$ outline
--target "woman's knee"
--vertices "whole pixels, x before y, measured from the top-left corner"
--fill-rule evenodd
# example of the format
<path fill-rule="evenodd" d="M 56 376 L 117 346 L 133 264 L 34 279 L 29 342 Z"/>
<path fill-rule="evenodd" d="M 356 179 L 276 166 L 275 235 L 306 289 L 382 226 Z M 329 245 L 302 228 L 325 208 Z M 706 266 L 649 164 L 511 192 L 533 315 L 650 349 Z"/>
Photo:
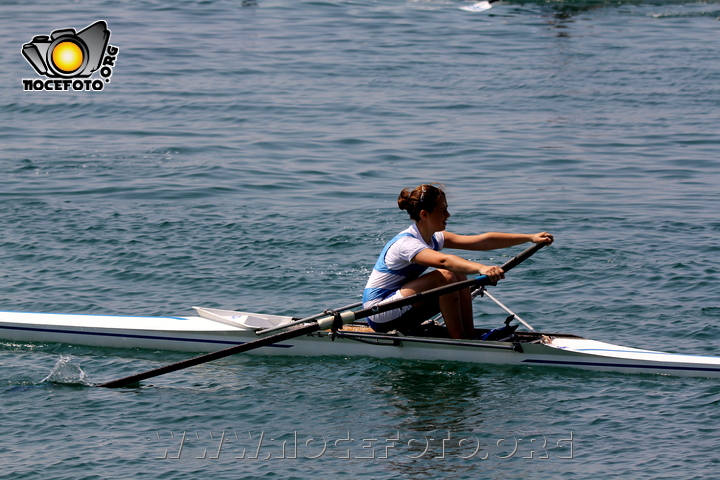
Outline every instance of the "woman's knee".
<path fill-rule="evenodd" d="M 439 272 L 442 277 L 445 284 L 449 284 L 458 282 L 459 281 L 467 280 L 467 276 L 463 274 L 457 274 L 447 270 L 443 269 L 439 269 L 435 272 Z"/>

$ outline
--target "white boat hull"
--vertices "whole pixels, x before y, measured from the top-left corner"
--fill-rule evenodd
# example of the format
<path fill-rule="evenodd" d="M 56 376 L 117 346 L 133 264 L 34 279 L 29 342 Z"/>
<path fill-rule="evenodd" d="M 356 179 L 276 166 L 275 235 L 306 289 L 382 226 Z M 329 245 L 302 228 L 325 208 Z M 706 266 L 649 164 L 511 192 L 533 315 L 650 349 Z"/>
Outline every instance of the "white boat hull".
<path fill-rule="evenodd" d="M 319 332 L 253 350 L 249 354 L 266 355 L 321 356 L 330 355 L 347 357 L 364 356 L 413 360 L 454 361 L 493 365 L 521 365 L 537 367 L 567 367 L 609 372 L 667 374 L 683 376 L 720 377 L 720 358 L 716 357 L 673 354 L 624 347 L 568 335 L 544 334 L 550 342 L 540 342 L 540 334 L 522 334 L 514 341 L 451 340 L 443 338 L 409 337 L 344 330 L 332 341 L 329 332 Z M 253 329 L 195 316 L 183 317 L 147 317 L 0 312 L 0 338 L 14 342 L 59 343 L 114 348 L 204 352 L 216 351 L 259 338 Z M 288 317 L 247 314 L 256 320 L 264 318 L 273 324 L 292 320 Z"/>

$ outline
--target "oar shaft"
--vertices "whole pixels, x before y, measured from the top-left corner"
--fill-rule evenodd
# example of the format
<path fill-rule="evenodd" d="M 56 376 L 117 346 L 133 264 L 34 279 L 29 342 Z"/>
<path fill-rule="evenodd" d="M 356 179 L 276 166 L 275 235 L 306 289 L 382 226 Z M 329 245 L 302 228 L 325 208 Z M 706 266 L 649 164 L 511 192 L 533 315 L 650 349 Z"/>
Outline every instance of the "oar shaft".
<path fill-rule="evenodd" d="M 308 333 L 310 333 L 318 329 L 317 322 L 300 327 L 292 328 L 280 333 L 255 340 L 222 350 L 199 356 L 134 375 L 97 385 L 96 386 L 101 387 L 116 388 L 134 384 L 147 379 L 204 363 L 247 351 L 276 343 Z"/>
<path fill-rule="evenodd" d="M 528 248 L 505 263 L 501 267 L 506 273 L 530 257 L 540 249 L 549 244 L 547 243 L 538 243 Z"/>
<path fill-rule="evenodd" d="M 286 329 L 287 328 L 296 325 L 319 319 L 328 315 L 331 311 L 325 310 L 324 312 L 312 316 L 286 323 L 273 327 L 267 329 L 261 330 L 254 332 L 258 335 L 263 335 L 277 331 Z M 356 308 L 362 305 L 362 302 L 358 302 L 333 310 L 332 312 L 336 313 L 351 309 Z"/>
<path fill-rule="evenodd" d="M 336 322 L 336 315 L 328 315 L 322 318 L 317 315 L 295 322 L 299 323 L 312 322 L 304 325 L 294 325 L 279 333 L 225 349 L 196 357 L 131 376 L 97 385 L 98 387 L 116 388 L 135 384 L 143 380 L 247 351 L 280 342 L 319 330 L 333 327 Z M 475 278 L 425 291 L 403 298 L 353 312 L 349 311 L 339 315 L 339 322 L 347 323 L 379 313 L 415 303 L 425 298 L 436 297 L 457 291 L 472 286 L 488 285 L 493 283 L 487 276 L 483 275 Z M 502 267 L 504 271 L 508 271 L 529 257 L 546 244 L 536 244 L 505 263 Z M 341 309 L 353 308 L 348 306 Z"/>

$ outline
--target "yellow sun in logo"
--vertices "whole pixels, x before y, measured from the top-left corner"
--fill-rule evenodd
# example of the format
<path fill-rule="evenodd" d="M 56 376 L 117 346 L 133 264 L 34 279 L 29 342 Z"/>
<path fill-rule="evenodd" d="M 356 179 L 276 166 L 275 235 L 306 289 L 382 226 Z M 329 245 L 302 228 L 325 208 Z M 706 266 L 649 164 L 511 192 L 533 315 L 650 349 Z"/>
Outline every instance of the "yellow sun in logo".
<path fill-rule="evenodd" d="M 65 41 L 56 45 L 52 53 L 52 60 L 54 65 L 60 70 L 66 73 L 71 73 L 80 68 L 83 62 L 83 52 L 75 42 Z"/>

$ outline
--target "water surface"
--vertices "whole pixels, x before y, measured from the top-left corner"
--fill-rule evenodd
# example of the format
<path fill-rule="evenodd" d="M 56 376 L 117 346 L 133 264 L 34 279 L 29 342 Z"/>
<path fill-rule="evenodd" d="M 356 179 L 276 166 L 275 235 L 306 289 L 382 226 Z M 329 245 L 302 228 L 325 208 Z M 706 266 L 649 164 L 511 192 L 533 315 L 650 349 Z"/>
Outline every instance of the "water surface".
<path fill-rule="evenodd" d="M 409 222 L 395 204 L 400 189 L 435 180 L 447 185 L 454 233 L 552 231 L 558 242 L 518 268 L 494 293 L 537 329 L 575 333 L 602 341 L 666 351 L 718 355 L 720 308 L 718 245 L 720 85 L 719 2 L 509 1 L 482 13 L 465 12 L 462 1 L 365 0 L 340 2 L 224 1 L 148 2 L 4 2 L 0 80 L 0 306 L 1 310 L 146 315 L 188 315 L 194 305 L 302 316 L 357 301 L 380 247 Z M 362 359 L 230 358 L 143 383 L 140 388 L 108 391 L 85 386 L 188 358 L 180 353 L 105 349 L 49 344 L 21 345 L 0 342 L 1 458 L 12 478 L 309 478 L 517 478 L 527 476 L 590 478 L 710 478 L 716 474 L 719 388 L 716 380 Z M 120 51 L 112 79 L 102 92 L 23 92 L 21 79 L 36 75 L 20 54 L 21 44 L 59 28 L 82 28 L 104 18 Z M 506 316 L 491 305 L 478 304 L 477 324 L 497 326 Z M 476 261 L 501 263 L 520 249 L 468 254 Z M 298 458 L 289 458 L 292 443 L 298 444 Z"/>

